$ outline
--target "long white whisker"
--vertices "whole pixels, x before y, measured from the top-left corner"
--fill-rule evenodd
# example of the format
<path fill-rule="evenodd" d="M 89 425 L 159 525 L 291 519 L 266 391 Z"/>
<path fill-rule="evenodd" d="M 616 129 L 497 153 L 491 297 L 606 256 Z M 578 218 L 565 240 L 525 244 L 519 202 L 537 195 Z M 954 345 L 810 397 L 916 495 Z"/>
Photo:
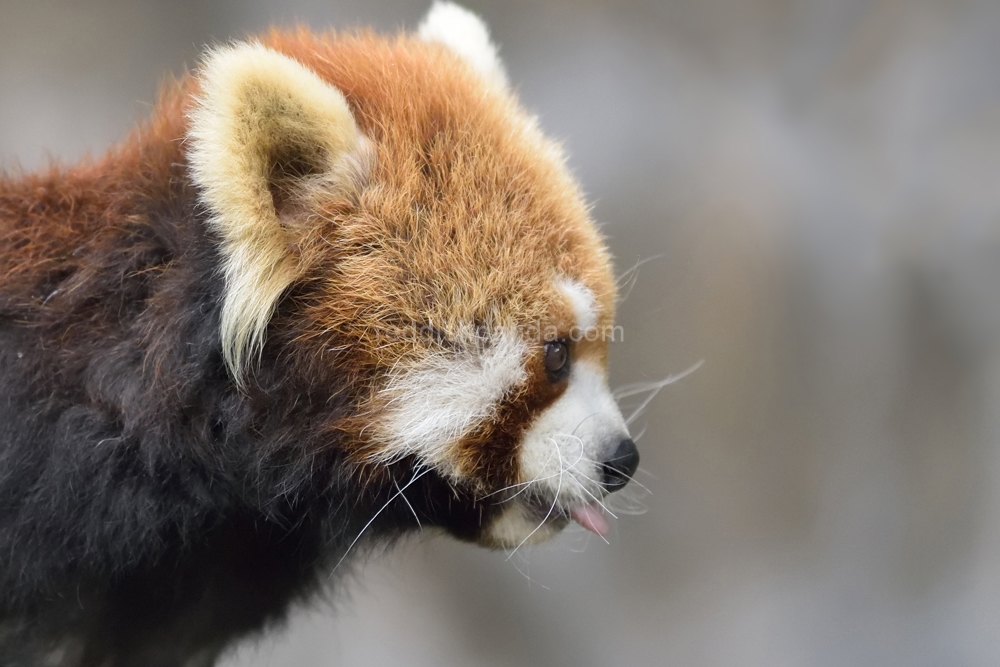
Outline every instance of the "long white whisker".
<path fill-rule="evenodd" d="M 628 497 L 624 495 L 615 495 L 608 499 L 616 502 L 609 502 L 608 506 L 612 508 L 621 515 L 642 515 L 648 511 L 648 507 L 643 503 L 637 499 Z"/>
<path fill-rule="evenodd" d="M 540 478 L 536 478 L 523 482 L 514 483 L 478 497 L 481 500 L 488 498 L 506 491 L 530 485 Z M 541 479 L 547 479 L 546 477 Z"/>
<path fill-rule="evenodd" d="M 549 456 L 541 468 L 538 474 L 531 480 L 525 483 L 520 483 L 524 485 L 519 491 L 508 498 L 505 499 L 501 502 L 508 502 L 512 500 L 522 493 L 529 489 L 531 485 L 539 481 L 543 481 L 555 477 L 555 475 L 548 476 L 543 478 L 538 477 L 552 457 L 552 453 L 550 452 Z M 512 485 L 508 488 L 518 485 Z"/>
<path fill-rule="evenodd" d="M 482 500 L 501 493 L 510 490 L 520 487 L 525 487 L 537 481 L 543 481 L 553 477 L 555 475 L 543 478 L 537 477 L 528 481 L 515 483 L 501 488 L 492 492 L 480 496 L 479 499 Z"/>
<path fill-rule="evenodd" d="M 602 464 L 583 455 L 584 450 L 583 448 L 584 444 L 581 438 L 572 434 L 561 433 L 555 435 L 558 437 L 565 437 L 577 441 L 580 445 L 579 455 L 573 463 L 566 467 L 566 472 L 569 472 L 577 482 L 580 489 L 600 506 L 606 512 L 615 519 L 619 518 L 611 510 L 587 488 L 586 483 L 595 481 L 590 476 L 579 470 L 578 465 L 582 462 L 590 463 L 600 469 Z M 639 482 L 634 482 L 632 476 L 622 475 L 647 492 L 651 494 L 650 490 Z"/>
<path fill-rule="evenodd" d="M 585 485 L 580 484 L 580 489 L 587 495 L 609 515 L 613 518 L 617 520 L 618 518 L 602 501 L 602 500 L 596 497 L 591 491 L 587 489 Z M 572 474 L 572 471 L 569 472 Z"/>
<path fill-rule="evenodd" d="M 686 370 L 678 374 L 672 374 L 661 380 L 655 381 L 629 383 L 618 387 L 611 393 L 616 400 L 656 390 L 680 380 L 694 372 L 705 362 L 703 358 Z"/>
<path fill-rule="evenodd" d="M 558 444 L 553 440 L 555 446 L 555 450 L 560 460 L 560 474 L 556 493 L 548 511 L 545 516 L 539 523 L 515 548 L 507 558 L 506 560 L 509 561 L 522 545 L 530 539 L 545 523 L 549 518 L 558 501 L 559 495 L 561 491 L 562 483 L 562 457 L 559 451 Z"/>
<path fill-rule="evenodd" d="M 624 295 L 617 300 L 619 304 L 623 303 L 628 299 L 638 280 L 638 269 L 647 262 L 652 260 L 664 257 L 665 255 L 655 255 L 647 259 L 638 261 L 632 268 L 616 281 L 617 287 L 621 290 L 621 281 L 626 275 L 630 275 L 626 282 L 628 287 Z"/>
<path fill-rule="evenodd" d="M 686 370 L 678 374 L 669 376 L 656 384 L 658 385 L 643 401 L 637 409 L 625 420 L 626 426 L 630 425 L 645 409 L 656 396 L 663 387 L 678 381 L 693 373 L 703 365 L 704 360 L 700 360 Z"/>
<path fill-rule="evenodd" d="M 552 438 L 553 442 L 557 442 L 554 437 L 566 437 L 579 443 L 579 453 L 577 459 L 567 468 L 575 468 L 584 458 L 583 454 L 584 452 L 584 443 L 581 437 L 572 434 L 558 433 Z M 560 463 L 562 463 L 561 455 L 560 457 Z M 556 444 L 557 450 L 558 448 L 558 444 Z"/>
<path fill-rule="evenodd" d="M 411 485 L 424 475 L 431 471 L 431 467 L 415 474 L 413 478 L 385 502 L 366 524 L 350 544 L 345 552 L 334 567 L 331 573 L 337 570 L 351 551 L 361 537 L 374 522 L 381 513 L 390 505 L 393 500 L 400 495 Z"/>
<path fill-rule="evenodd" d="M 394 479 L 394 484 L 397 489 L 399 495 L 404 501 L 410 510 L 414 517 L 417 523 L 418 527 L 422 530 L 422 525 L 418 516 L 415 510 L 403 491 L 404 490 L 399 487 L 398 483 Z"/>
<path fill-rule="evenodd" d="M 659 381 L 650 382 L 635 383 L 622 386 L 612 391 L 613 398 L 617 401 L 637 395 L 642 394 L 657 390 L 661 386 Z"/>
<path fill-rule="evenodd" d="M 618 517 L 612 512 L 597 498 L 586 488 L 586 484 L 581 482 L 575 473 L 580 473 L 587 481 L 592 481 L 589 477 L 580 472 L 576 467 L 583 458 L 581 452 L 581 456 L 570 466 L 565 469 L 576 482 L 579 489 L 583 491 L 587 495 L 608 514 L 617 520 Z M 599 534 L 598 536 L 607 544 L 611 545 L 605 536 Z"/>
<path fill-rule="evenodd" d="M 513 562 L 510 562 L 511 566 L 529 582 L 529 586 L 533 584 L 539 586 L 545 590 L 551 590 L 551 588 L 545 585 L 535 582 L 529 575 L 529 574 L 523 571 Z M 527 563 L 526 559 L 524 563 Z"/>
<path fill-rule="evenodd" d="M 616 279 L 616 285 L 620 288 L 622 284 L 632 279 L 633 276 L 638 269 L 643 265 L 651 261 L 663 258 L 666 255 L 661 253 L 644 259 L 640 259 L 629 268 L 622 272 Z"/>
<path fill-rule="evenodd" d="M 558 449 L 557 441 L 555 441 L 555 437 L 565 437 L 578 442 L 579 446 L 577 460 L 562 469 L 566 472 L 569 472 L 575 481 L 582 487 L 583 485 L 577 473 L 589 482 L 595 481 L 588 475 L 579 470 L 578 466 L 581 461 L 594 462 L 584 456 L 584 444 L 582 439 L 575 435 L 563 433 L 558 433 L 552 439 Z M 561 456 L 560 463 L 562 464 Z"/>
<path fill-rule="evenodd" d="M 537 477 L 530 481 L 531 482 L 524 483 L 525 485 L 522 489 L 510 496 L 500 501 L 500 503 L 506 503 L 515 499 L 530 488 L 530 485 L 540 481 L 544 481 L 555 478 L 560 474 L 555 472 L 554 474 L 543 477 Z"/>

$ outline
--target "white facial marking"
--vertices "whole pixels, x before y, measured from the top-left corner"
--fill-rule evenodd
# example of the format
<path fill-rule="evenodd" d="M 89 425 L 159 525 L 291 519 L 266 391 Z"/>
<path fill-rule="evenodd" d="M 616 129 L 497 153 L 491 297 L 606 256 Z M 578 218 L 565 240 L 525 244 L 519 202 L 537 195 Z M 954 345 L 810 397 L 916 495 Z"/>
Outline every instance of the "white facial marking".
<path fill-rule="evenodd" d="M 582 334 L 596 327 L 597 322 L 597 306 L 595 297 L 589 289 L 577 281 L 566 278 L 561 278 L 556 281 L 556 288 L 571 302 L 574 312 L 576 325 Z"/>
<path fill-rule="evenodd" d="M 520 462 L 523 482 L 530 482 L 551 496 L 559 496 L 561 504 L 594 500 L 586 492 L 594 493 L 600 480 L 601 470 L 600 463 L 608 458 L 622 439 L 629 437 L 627 427 L 600 369 L 596 364 L 587 360 L 578 360 L 572 367 L 566 391 L 548 408 L 542 412 L 526 433 L 521 444 Z"/>
<path fill-rule="evenodd" d="M 539 519 L 528 516 L 521 505 L 517 503 L 511 503 L 492 523 L 489 527 L 485 537 L 486 541 L 493 546 L 505 548 L 517 547 L 523 544 L 532 544 L 544 541 L 551 538 L 558 530 L 553 524 L 549 523 L 540 524 Z"/>
<path fill-rule="evenodd" d="M 524 341 L 514 333 L 501 332 L 491 336 L 486 345 L 473 335 L 468 337 L 463 350 L 435 352 L 417 366 L 394 373 L 383 391 L 388 398 L 388 411 L 381 423 L 379 437 L 384 446 L 380 461 L 390 462 L 415 453 L 423 462 L 437 467 L 447 474 L 458 474 L 448 456 L 452 448 L 472 427 L 493 416 L 504 395 L 526 379 L 524 364 L 528 350 Z"/>
<path fill-rule="evenodd" d="M 502 89 L 507 87 L 507 77 L 498 55 L 498 48 L 491 42 L 487 26 L 477 15 L 458 5 L 448 2 L 435 2 L 418 29 L 418 36 L 425 41 L 441 43 L 465 60 L 496 87 Z"/>

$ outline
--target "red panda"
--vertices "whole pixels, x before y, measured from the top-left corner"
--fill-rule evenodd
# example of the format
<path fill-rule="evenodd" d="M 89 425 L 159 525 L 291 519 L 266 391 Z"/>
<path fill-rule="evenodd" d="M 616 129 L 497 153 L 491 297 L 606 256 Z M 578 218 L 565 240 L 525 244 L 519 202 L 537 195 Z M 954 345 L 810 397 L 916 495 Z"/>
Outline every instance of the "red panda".
<path fill-rule="evenodd" d="M 639 456 L 606 382 L 607 336 L 614 319 L 616 292 L 608 253 L 559 151 L 518 104 L 485 27 L 471 12 L 437 2 L 415 34 L 278 32 L 211 50 L 197 70 L 167 87 L 149 120 L 103 157 L 74 166 L 0 176 L 0 664 L 128 665 L 209 665 L 232 640 L 279 622 L 292 604 L 313 594 L 355 554 L 417 530 L 434 528 L 492 548 L 513 548 L 550 537 L 572 520 L 604 534 L 600 499 L 628 483 Z"/>

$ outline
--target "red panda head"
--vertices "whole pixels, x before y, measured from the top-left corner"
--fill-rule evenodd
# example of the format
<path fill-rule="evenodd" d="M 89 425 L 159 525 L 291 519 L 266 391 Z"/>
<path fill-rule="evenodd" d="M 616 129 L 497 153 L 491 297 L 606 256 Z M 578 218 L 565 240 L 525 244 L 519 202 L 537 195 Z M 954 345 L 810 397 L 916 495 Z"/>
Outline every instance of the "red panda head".
<path fill-rule="evenodd" d="M 353 411 L 330 424 L 330 437 L 365 484 L 385 483 L 399 466 L 438 478 L 458 502 L 478 517 L 474 529 L 445 515 L 439 522 L 453 532 L 491 546 L 511 546 L 548 537 L 573 518 L 598 533 L 605 529 L 596 505 L 603 496 L 628 482 L 639 457 L 606 383 L 607 344 L 612 339 L 616 293 L 607 252 L 558 150 L 517 103 L 482 22 L 451 3 L 436 3 L 417 34 L 386 39 L 370 34 L 314 36 L 306 32 L 271 34 L 266 40 L 220 48 L 209 55 L 202 67 L 187 138 L 190 169 L 219 241 L 225 279 L 221 331 L 226 362 L 235 381 L 246 386 L 265 337 L 275 335 L 275 309 L 293 285 L 303 285 L 293 306 L 296 367 L 317 384 L 335 376 L 351 397 Z"/>

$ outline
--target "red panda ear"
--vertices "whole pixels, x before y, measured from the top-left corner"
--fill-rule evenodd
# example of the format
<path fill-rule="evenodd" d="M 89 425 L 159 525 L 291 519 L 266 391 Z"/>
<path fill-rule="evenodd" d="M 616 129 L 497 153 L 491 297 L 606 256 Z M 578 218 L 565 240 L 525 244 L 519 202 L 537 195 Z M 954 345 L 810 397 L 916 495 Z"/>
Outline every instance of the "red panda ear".
<path fill-rule="evenodd" d="M 209 225 L 220 235 L 225 285 L 221 322 L 221 335 L 226 363 L 238 383 L 247 359 L 260 349 L 267 323 L 282 292 L 296 278 L 301 267 L 291 248 L 295 242 L 296 225 L 287 223 L 311 192 L 353 188 L 363 177 L 367 146 L 342 93 L 297 61 L 253 42 L 213 50 L 204 61 L 199 78 L 201 89 L 190 116 L 188 157 L 192 178 L 211 214 Z"/>
<path fill-rule="evenodd" d="M 505 71 L 499 58 L 497 46 L 492 43 L 487 26 L 479 16 L 452 2 L 436 1 L 431 8 L 418 29 L 418 36 L 425 41 L 441 43 L 463 59 L 493 85 L 500 89 L 506 89 L 508 85 Z"/>

